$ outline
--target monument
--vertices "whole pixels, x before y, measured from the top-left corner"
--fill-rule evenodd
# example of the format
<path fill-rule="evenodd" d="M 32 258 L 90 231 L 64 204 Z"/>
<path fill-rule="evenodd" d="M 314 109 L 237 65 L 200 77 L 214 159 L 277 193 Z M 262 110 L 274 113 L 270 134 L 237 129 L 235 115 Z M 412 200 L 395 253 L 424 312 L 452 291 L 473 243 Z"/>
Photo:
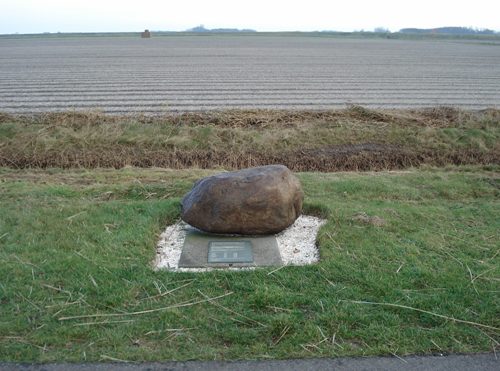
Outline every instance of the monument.
<path fill-rule="evenodd" d="M 235 267 L 281 265 L 282 261 L 274 234 L 281 232 L 295 222 L 301 213 L 304 194 L 299 180 L 285 165 L 270 165 L 217 174 L 197 181 L 190 192 L 183 197 L 181 218 L 193 228 L 187 232 L 178 267 Z"/>

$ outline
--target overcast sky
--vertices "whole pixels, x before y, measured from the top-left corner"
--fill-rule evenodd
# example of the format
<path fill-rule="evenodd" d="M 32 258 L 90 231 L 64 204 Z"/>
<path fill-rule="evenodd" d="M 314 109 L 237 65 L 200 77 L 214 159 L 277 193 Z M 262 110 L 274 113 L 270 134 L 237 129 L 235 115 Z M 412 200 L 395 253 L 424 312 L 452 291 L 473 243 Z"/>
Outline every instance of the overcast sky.
<path fill-rule="evenodd" d="M 100 32 L 139 31 L 144 29 L 180 31 L 202 24 L 207 28 L 249 28 L 261 31 L 292 31 L 337 30 L 342 31 L 363 30 L 372 30 L 376 27 L 384 27 L 394 31 L 407 27 L 430 28 L 445 26 L 462 26 L 500 30 L 500 0 L 476 0 L 472 1 L 444 0 L 371 0 L 247 0 L 243 1 L 231 0 L 32 0 L 0 0 L 0 33 L 83 32 Z"/>

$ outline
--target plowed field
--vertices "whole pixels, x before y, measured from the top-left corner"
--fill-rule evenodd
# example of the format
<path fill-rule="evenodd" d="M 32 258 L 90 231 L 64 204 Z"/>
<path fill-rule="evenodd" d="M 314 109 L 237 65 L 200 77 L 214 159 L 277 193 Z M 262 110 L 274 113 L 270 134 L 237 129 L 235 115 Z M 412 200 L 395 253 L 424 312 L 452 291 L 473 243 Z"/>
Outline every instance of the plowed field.
<path fill-rule="evenodd" d="M 468 108 L 498 107 L 500 100 L 500 45 L 494 42 L 438 40 L 417 41 L 374 39 L 346 39 L 330 37 L 209 35 L 205 36 L 160 36 L 149 39 L 126 37 L 22 38 L 0 38 L 0 111 L 11 113 L 33 113 L 50 111 L 93 110 L 118 114 L 139 112 L 154 113 L 224 109 L 328 109 L 353 104 L 374 108 L 401 108 L 444 105 Z"/>

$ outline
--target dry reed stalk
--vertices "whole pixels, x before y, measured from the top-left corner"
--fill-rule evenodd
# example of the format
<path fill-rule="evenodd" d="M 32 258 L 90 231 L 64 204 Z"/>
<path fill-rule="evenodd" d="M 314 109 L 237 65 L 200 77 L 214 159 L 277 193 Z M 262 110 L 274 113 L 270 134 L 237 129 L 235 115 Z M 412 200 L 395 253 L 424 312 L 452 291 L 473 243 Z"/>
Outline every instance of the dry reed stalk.
<path fill-rule="evenodd" d="M 57 320 L 61 321 L 77 319 L 91 318 L 104 317 L 115 317 L 120 316 L 139 315 L 146 314 L 163 311 L 171 309 L 191 306 L 207 302 L 211 302 L 219 299 L 233 294 L 233 292 L 229 292 L 222 295 L 215 297 L 202 300 L 195 301 L 191 301 L 164 307 L 141 311 L 134 312 L 112 313 L 107 314 L 105 313 L 99 313 L 87 315 L 71 316 L 65 317 L 61 317 Z"/>
<path fill-rule="evenodd" d="M 265 327 L 267 326 L 258 321 L 254 320 L 253 319 L 249 317 L 239 313 L 221 305 L 221 304 L 211 301 L 210 302 L 211 304 L 216 306 L 228 312 L 236 315 L 243 318 L 248 320 L 252 322 L 253 323 L 260 325 L 259 326 Z M 199 290 L 198 291 L 203 297 L 208 298 L 208 296 L 203 293 Z"/>
<path fill-rule="evenodd" d="M 168 295 L 180 289 L 188 286 L 192 284 L 195 280 L 194 279 L 189 282 L 185 284 L 175 288 L 159 294 L 153 296 L 147 297 L 141 300 L 147 300 L 154 299 Z"/>

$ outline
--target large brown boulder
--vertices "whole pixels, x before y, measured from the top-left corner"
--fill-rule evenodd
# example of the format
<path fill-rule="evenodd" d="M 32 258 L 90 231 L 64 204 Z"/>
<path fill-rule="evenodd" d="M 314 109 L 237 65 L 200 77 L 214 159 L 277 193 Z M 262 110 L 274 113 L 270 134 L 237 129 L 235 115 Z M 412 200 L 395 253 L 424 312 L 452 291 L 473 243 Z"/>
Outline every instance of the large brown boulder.
<path fill-rule="evenodd" d="M 194 187 L 184 198 L 182 202 L 182 219 L 189 224 L 207 232 L 223 234 L 234 234 L 257 235 L 278 233 L 292 224 L 301 213 L 304 194 L 299 181 L 285 165 L 270 165 L 223 173 L 202 179 L 195 183 Z"/>

